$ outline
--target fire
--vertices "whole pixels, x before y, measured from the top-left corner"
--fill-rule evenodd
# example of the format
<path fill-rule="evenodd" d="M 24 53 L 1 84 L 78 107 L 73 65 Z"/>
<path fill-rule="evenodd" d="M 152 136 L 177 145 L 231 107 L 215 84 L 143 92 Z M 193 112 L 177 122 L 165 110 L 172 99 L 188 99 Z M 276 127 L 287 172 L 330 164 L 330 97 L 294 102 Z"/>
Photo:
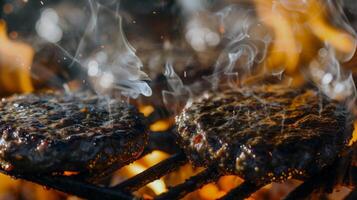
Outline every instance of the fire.
<path fill-rule="evenodd" d="M 326 17 L 325 19 L 326 14 L 322 8 L 321 2 L 317 1 L 311 1 L 307 13 L 309 14 L 308 19 L 309 23 L 309 27 L 316 36 L 322 41 L 326 41 L 339 51 L 347 53 L 354 51 L 355 46 L 353 45 L 354 41 L 353 37 L 349 34 L 333 26 L 328 23 Z"/>
<path fill-rule="evenodd" d="M 65 176 L 69 176 L 78 175 L 79 173 L 80 172 L 72 171 L 67 171 L 63 172 L 64 177 Z"/>
<path fill-rule="evenodd" d="M 154 112 L 154 107 L 150 105 L 139 105 L 139 111 L 146 117 L 147 117 L 152 113 Z"/>
<path fill-rule="evenodd" d="M 150 167 L 158 163 L 163 160 L 168 159 L 169 155 L 163 152 L 155 150 L 151 153 L 138 160 L 131 164 L 120 169 L 116 174 L 112 182 L 112 184 L 116 184 L 122 180 L 117 180 L 123 177 L 131 177 L 144 171 Z M 166 185 L 163 179 L 161 179 L 163 178 L 156 180 L 146 185 L 147 188 L 151 189 L 154 193 L 156 195 L 160 194 L 166 191 L 167 191 Z"/>
<path fill-rule="evenodd" d="M 354 124 L 354 130 L 352 135 L 352 139 L 350 141 L 348 145 L 351 146 L 355 143 L 357 142 L 357 121 L 355 121 Z"/>
<path fill-rule="evenodd" d="M 329 23 L 326 7 L 321 0 L 303 1 L 304 5 L 304 11 L 287 9 L 280 1 L 266 0 L 254 0 L 258 15 L 263 23 L 272 29 L 275 38 L 266 61 L 268 69 L 275 70 L 281 67 L 290 75 L 294 76 L 298 76 L 300 67 L 308 64 L 311 60 L 317 56 L 324 43 L 327 43 L 340 53 L 349 54 L 355 50 L 355 40 L 353 36 L 345 31 L 338 28 Z"/>
<path fill-rule="evenodd" d="M 224 176 L 219 179 L 217 183 L 211 183 L 206 185 L 199 190 L 198 191 L 199 197 L 205 200 L 209 200 L 218 199 L 226 194 L 232 189 L 236 187 L 240 184 L 243 183 L 244 180 L 238 177 L 239 176 L 234 176 L 230 175 L 232 176 Z"/>
<path fill-rule="evenodd" d="M 164 131 L 168 130 L 173 125 L 174 121 L 173 119 L 162 119 L 164 120 L 159 120 L 154 123 L 150 125 L 150 130 L 155 132 Z"/>
<path fill-rule="evenodd" d="M 226 193 L 224 191 L 220 191 L 216 184 L 211 183 L 206 185 L 198 191 L 199 194 L 202 199 L 207 200 L 214 200 L 223 197 Z"/>
<path fill-rule="evenodd" d="M 271 29 L 274 35 L 274 41 L 271 46 L 265 63 L 267 68 L 273 71 L 282 67 L 286 73 L 294 77 L 295 84 L 301 83 L 301 77 L 299 77 L 299 71 L 301 67 L 307 64 L 320 53 L 319 51 L 322 47 L 324 43 L 328 43 L 338 52 L 345 54 L 355 51 L 355 40 L 352 35 L 329 22 L 327 11 L 323 0 L 317 0 L 303 1 L 305 5 L 304 11 L 294 10 L 287 9 L 280 1 L 270 0 L 252 0 L 255 4 L 258 16 L 265 25 Z M 2 94 L 19 93 L 28 93 L 34 90 L 31 78 L 31 68 L 34 51 L 32 47 L 24 43 L 12 40 L 7 36 L 6 29 L 6 25 L 4 21 L 0 21 L 0 90 Z M 133 163 L 120 169 L 115 175 L 111 184 L 116 184 L 126 178 L 130 177 L 142 172 L 152 166 L 163 160 L 167 159 L 169 155 L 160 151 L 154 151 Z M 243 179 L 236 176 L 223 176 L 215 183 L 208 184 L 195 192 L 196 197 L 207 200 L 220 198 L 228 192 L 243 182 Z M 168 181 L 165 177 L 151 182 L 144 188 L 144 192 L 138 192 L 150 199 L 151 193 L 147 192 L 148 188 L 155 196 L 167 191 Z M 11 190 L 16 190 L 24 183 L 0 174 L 0 194 L 4 194 Z M 36 199 L 59 199 L 59 195 L 52 191 L 45 190 L 40 186 L 30 185 L 26 184 L 26 187 L 32 188 L 35 193 Z M 149 126 L 151 131 L 165 131 L 172 127 L 174 122 L 172 118 L 157 121 Z M 146 117 L 154 112 L 154 107 L 150 105 L 142 105 L 138 108 Z M 188 164 L 180 169 L 178 173 L 189 175 L 193 174 L 192 166 Z M 349 143 L 350 146 L 357 141 L 357 120 L 354 124 L 355 129 L 352 138 Z M 275 183 L 262 188 L 261 192 L 267 193 L 277 187 Z M 67 176 L 78 174 L 77 173 L 68 171 L 63 174 Z M 218 33 L 225 33 L 224 27 L 219 27 Z M 259 192 L 248 199 L 258 199 Z M 183 177 L 171 176 L 170 178 L 178 180 Z M 17 38 L 16 32 L 13 32 L 11 38 Z M 291 187 L 287 189 L 280 185 L 280 188 L 284 188 L 285 194 Z M 13 8 L 7 7 L 9 13 Z M 277 196 L 281 196 L 280 192 Z"/>
<path fill-rule="evenodd" d="M 31 68 L 32 62 L 34 55 L 34 51 L 31 46 L 21 42 L 15 41 L 10 40 L 7 35 L 6 30 L 6 26 L 5 22 L 0 20 L 0 75 L 0 88 L 2 94 L 21 93 L 26 93 L 31 92 L 34 90 L 31 79 Z"/>

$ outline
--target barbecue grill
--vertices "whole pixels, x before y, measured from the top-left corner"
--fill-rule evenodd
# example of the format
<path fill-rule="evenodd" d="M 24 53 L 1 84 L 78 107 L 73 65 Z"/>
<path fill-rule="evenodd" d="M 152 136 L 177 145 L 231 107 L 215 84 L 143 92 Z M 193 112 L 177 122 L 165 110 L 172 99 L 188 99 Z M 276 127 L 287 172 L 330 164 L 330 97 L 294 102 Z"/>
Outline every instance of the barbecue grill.
<path fill-rule="evenodd" d="M 156 149 L 162 150 L 167 152 L 174 153 L 171 157 L 124 181 L 114 186 L 99 186 L 81 181 L 80 177 L 75 177 L 52 176 L 28 174 L 14 174 L 1 169 L 1 172 L 17 178 L 24 179 L 36 183 L 87 199 L 141 199 L 132 194 L 132 193 L 149 183 L 177 169 L 188 162 L 184 153 L 177 148 L 167 149 L 169 148 L 159 148 L 156 144 L 158 139 L 162 141 L 160 135 L 164 135 L 168 142 L 173 141 L 173 134 L 169 132 L 155 132 L 150 134 L 149 145 L 143 156 Z M 352 165 L 352 157 L 354 152 L 347 152 L 332 165 L 327 167 L 319 173 L 310 178 L 297 187 L 285 197 L 285 200 L 304 199 L 308 197 L 314 192 L 320 190 L 327 192 L 331 191 L 340 180 L 344 184 L 354 187 L 353 191 L 345 197 L 345 200 L 352 200 L 357 198 L 357 166 Z M 161 194 L 154 198 L 156 200 L 166 200 L 179 199 L 209 183 L 217 181 L 221 175 L 215 166 L 211 166 L 198 174 L 189 178 L 185 182 L 170 188 L 167 192 Z M 248 197 L 263 186 L 248 182 L 244 182 L 237 187 L 233 189 L 221 199 L 223 200 L 244 199 Z M 340 170 L 346 172 L 346 174 L 339 174 Z M 337 178 L 342 176 L 342 181 Z"/>
<path fill-rule="evenodd" d="M 149 135 L 149 143 L 141 157 L 145 156 L 154 150 L 159 150 L 170 153 L 170 157 L 164 160 L 140 173 L 114 186 L 98 185 L 93 184 L 83 181 L 80 176 L 61 176 L 12 173 L 2 169 L 1 172 L 16 178 L 22 179 L 37 183 L 49 188 L 52 188 L 87 199 L 121 199 L 125 200 L 134 199 L 140 199 L 140 197 L 134 195 L 133 193 L 147 184 L 176 170 L 181 166 L 189 162 L 185 155 L 175 143 L 175 135 L 173 134 L 174 128 L 164 132 L 151 132 Z M 351 147 L 349 152 L 344 152 L 340 158 L 331 165 L 326 167 L 319 173 L 309 178 L 297 187 L 284 198 L 284 200 L 306 199 L 315 192 L 319 191 L 323 193 L 331 192 L 337 184 L 347 185 L 354 188 L 345 198 L 345 200 L 352 200 L 357 198 L 357 167 L 354 162 L 353 158 L 357 152 L 357 144 Z M 182 183 L 170 188 L 165 192 L 155 197 L 154 200 L 167 200 L 180 199 L 191 192 L 197 190 L 206 184 L 217 181 L 222 176 L 215 165 L 205 169 L 201 172 L 189 178 Z M 245 199 L 264 186 L 248 182 L 243 182 L 220 199 L 225 200 L 232 200 Z M 150 121 L 157 121 L 159 116 L 166 116 L 158 113 L 162 113 L 162 109 L 158 108 L 147 117 Z"/>
<path fill-rule="evenodd" d="M 184 152 L 177 144 L 176 132 L 176 127 L 172 126 L 164 131 L 158 131 L 152 130 L 149 134 L 149 141 L 138 161 L 155 150 L 166 152 L 170 157 L 115 185 L 111 185 L 105 181 L 99 184 L 87 182 L 81 174 L 68 176 L 49 174 L 18 173 L 4 169 L 0 169 L 1 173 L 8 175 L 16 179 L 23 179 L 43 186 L 46 188 L 52 188 L 65 193 L 87 199 L 121 199 L 125 200 L 134 199 L 146 199 L 136 192 L 150 183 L 180 169 L 180 167 L 189 163 L 188 157 Z M 284 198 L 286 200 L 307 199 L 316 193 L 321 200 L 339 186 L 343 185 L 351 189 L 348 195 L 343 198 L 346 200 L 353 200 L 357 199 L 357 142 L 355 142 L 336 159 L 332 165 L 326 166 L 323 170 L 307 179 L 294 189 Z M 67 52 L 59 51 L 58 46 L 52 44 L 48 44 L 35 55 L 35 64 L 42 65 L 36 75 L 40 75 L 41 70 L 49 70 L 45 67 L 51 66 L 51 74 L 56 74 L 58 79 L 51 80 L 52 77 L 43 77 L 50 79 L 45 84 L 43 79 L 36 84 L 46 87 L 58 88 L 63 86 L 67 87 L 68 82 L 74 80 L 79 80 L 80 88 L 92 91 L 96 90 L 88 77 L 79 60 L 70 56 Z M 151 198 L 158 200 L 165 200 L 182 199 L 190 193 L 198 190 L 207 184 L 212 183 L 216 183 L 223 175 L 220 171 L 218 166 L 214 164 L 207 167 L 197 174 L 190 177 L 183 182 L 168 188 L 166 191 Z M 233 200 L 246 199 L 265 186 L 245 181 L 220 198 L 222 200 Z M 149 101 L 154 109 L 146 118 L 148 125 L 153 124 L 159 120 L 167 120 L 173 118 L 173 113 L 166 108 L 162 102 L 153 102 L 146 99 L 143 101 Z M 157 12 L 162 12 L 165 17 L 171 23 L 175 21 L 168 10 L 173 8 L 175 1 L 162 1 L 160 5 L 163 4 L 165 8 L 160 8 Z M 143 17 L 147 16 L 147 10 L 142 7 L 137 5 L 131 7 L 127 2 L 124 6 L 129 6 L 127 9 L 133 12 L 138 16 Z M 161 82 L 162 73 L 150 85 L 160 91 L 168 89 L 163 89 L 162 85 L 168 86 L 168 82 Z M 348 69 L 354 70 L 357 56 L 354 56 L 353 60 L 347 64 Z M 15 25 L 9 29 L 16 29 L 22 19 L 14 17 Z M 355 21 L 355 17 L 353 13 L 347 11 L 348 16 L 351 21 Z M 212 73 L 212 69 L 204 69 L 201 71 L 206 75 Z M 28 25 L 34 28 L 35 19 L 31 19 Z M 0 1 L 0 8 L 4 7 L 7 1 Z M 8 17 L 0 11 L 0 19 Z M 133 103 L 140 107 L 140 101 Z M 146 22 L 151 23 L 153 19 L 149 18 Z M 154 6 L 147 2 L 146 6 Z M 156 35 L 154 39 L 162 38 Z M 154 16 L 156 20 L 161 17 Z M 357 81 L 356 72 L 354 76 Z M 29 12 L 31 16 L 35 14 Z M 0 73 L 1 71 L 1 61 L 0 63 Z M 200 72 L 196 72 L 201 76 Z"/>

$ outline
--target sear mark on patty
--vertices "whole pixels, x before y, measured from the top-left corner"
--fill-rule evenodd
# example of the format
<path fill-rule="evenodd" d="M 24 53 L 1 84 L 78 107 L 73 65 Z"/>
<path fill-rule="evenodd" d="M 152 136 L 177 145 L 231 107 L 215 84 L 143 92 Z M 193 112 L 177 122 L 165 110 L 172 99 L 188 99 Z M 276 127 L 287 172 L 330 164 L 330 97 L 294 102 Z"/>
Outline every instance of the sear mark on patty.
<path fill-rule="evenodd" d="M 345 146 L 351 136 L 353 128 L 353 122 L 352 117 L 343 103 L 332 100 L 312 89 L 295 89 L 277 85 L 265 85 L 248 88 L 243 88 L 235 90 L 228 90 L 216 93 L 208 93 L 197 99 L 176 118 L 178 129 L 179 142 L 192 162 L 197 166 L 208 166 L 217 163 L 224 174 L 235 174 L 257 184 L 284 180 L 288 178 L 304 178 L 319 171 L 325 166 L 331 164 Z"/>
<path fill-rule="evenodd" d="M 85 94 L 68 95 L 57 93 L 44 93 L 39 95 L 34 94 L 15 96 L 0 101 L 0 162 L 3 169 L 14 170 L 24 173 L 60 173 L 66 171 L 84 172 L 89 175 L 101 176 L 133 161 L 141 154 L 147 141 L 146 127 L 143 121 L 143 116 L 137 111 L 135 107 L 116 99 L 111 99 Z"/>

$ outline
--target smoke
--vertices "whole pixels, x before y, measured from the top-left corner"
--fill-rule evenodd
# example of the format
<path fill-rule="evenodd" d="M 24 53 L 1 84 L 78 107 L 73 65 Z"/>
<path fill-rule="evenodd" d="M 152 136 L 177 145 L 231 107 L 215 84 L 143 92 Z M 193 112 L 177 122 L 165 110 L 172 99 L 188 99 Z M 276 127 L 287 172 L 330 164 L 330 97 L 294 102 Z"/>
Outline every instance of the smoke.
<path fill-rule="evenodd" d="M 356 49 L 356 33 L 348 22 L 342 8 L 342 2 L 328 0 L 326 2 L 328 19 L 331 19 L 331 23 L 343 31 L 335 36 L 338 42 L 342 43 L 347 40 L 346 44 L 344 44 L 345 50 L 340 49 L 327 41 L 325 41 L 324 46 L 319 51 L 316 57 L 311 62 L 309 68 L 309 74 L 313 81 L 325 94 L 331 98 L 347 102 L 351 106 L 355 101 L 357 96 L 355 83 L 354 82 L 351 73 L 344 70 L 341 64 L 351 59 L 355 53 Z"/>
<path fill-rule="evenodd" d="M 234 88 L 242 77 L 252 75 L 254 74 L 254 67 L 263 62 L 266 56 L 269 45 L 272 39 L 268 31 L 257 19 L 254 13 L 254 9 L 249 5 L 240 4 L 242 5 L 230 5 L 213 14 L 219 18 L 219 27 L 224 30 L 222 36 L 225 41 L 227 41 L 215 64 L 214 72 L 212 76 L 205 78 L 213 84 L 213 88 L 218 88 L 219 82 L 222 78 L 222 75 L 227 80 L 229 86 Z"/>
<path fill-rule="evenodd" d="M 310 63 L 309 70 L 309 74 L 313 81 L 318 87 L 324 93 L 331 98 L 336 100 L 347 101 L 347 103 L 354 103 L 356 96 L 356 89 L 353 78 L 351 73 L 345 73 L 341 67 L 340 61 L 338 61 L 332 47 L 324 49 L 320 49 L 319 56 Z"/>
<path fill-rule="evenodd" d="M 356 0 L 343 0 L 342 2 L 344 3 L 346 8 L 352 13 L 357 14 L 357 5 L 355 1 Z"/>
<path fill-rule="evenodd" d="M 223 83 L 232 88 L 239 87 L 245 79 L 252 77 L 260 73 L 267 75 L 278 75 L 284 80 L 297 80 L 295 75 L 299 74 L 307 82 L 312 82 L 322 91 L 331 98 L 341 100 L 354 99 L 356 92 L 350 73 L 343 70 L 342 63 L 352 58 L 356 48 L 356 34 L 347 20 L 342 8 L 343 3 L 352 5 L 351 1 L 289 0 L 214 1 L 201 0 L 195 1 L 179 0 L 177 4 L 181 7 L 184 23 L 183 32 L 180 39 L 189 45 L 190 50 L 180 49 L 184 52 L 195 52 L 200 59 L 205 54 L 209 57 L 213 57 L 210 53 L 214 51 L 214 59 L 212 74 L 203 78 L 211 83 L 213 89 L 218 89 Z M 123 31 L 122 11 L 119 12 L 119 2 L 112 0 L 89 0 L 90 18 L 84 34 L 77 49 L 73 56 L 85 69 L 98 93 L 106 93 L 119 90 L 121 94 L 135 98 L 141 95 L 150 96 L 152 92 L 147 82 L 151 79 L 142 71 L 143 63 L 136 54 L 136 50 L 130 45 Z M 169 58 L 165 54 L 163 60 L 168 60 L 166 65 L 164 74 L 167 79 L 169 90 L 163 92 L 165 103 L 176 100 L 172 96 L 180 96 L 193 88 L 184 85 L 180 78 L 175 72 L 173 64 L 174 59 L 178 60 L 180 55 L 173 55 Z M 39 34 L 48 40 L 54 42 L 58 40 L 61 32 L 58 28 L 58 17 L 50 10 L 46 10 L 38 23 Z M 49 27 L 55 34 L 49 34 L 50 31 L 40 31 L 41 24 L 49 22 L 53 24 Z M 67 32 L 62 28 L 62 33 Z"/>
<path fill-rule="evenodd" d="M 164 104 L 172 111 L 179 112 L 179 109 L 182 108 L 185 104 L 189 105 L 191 98 L 192 100 L 192 95 L 191 91 L 189 87 L 184 85 L 181 79 L 176 73 L 173 66 L 173 62 L 172 58 L 168 58 L 166 63 L 165 66 L 165 70 L 164 75 L 166 79 L 169 89 L 170 90 L 163 90 L 162 93 Z M 171 107 L 174 106 L 176 107 Z"/>
<path fill-rule="evenodd" d="M 218 45 L 220 41 L 220 37 L 218 32 L 215 28 L 215 16 L 210 13 L 208 9 L 208 1 L 202 0 L 193 1 L 187 0 L 181 0 L 179 2 L 181 6 L 183 11 L 183 15 L 187 21 L 185 29 L 186 29 L 185 36 L 186 41 L 189 43 L 194 50 L 199 52 L 203 52 L 208 49 L 212 48 Z"/>
<path fill-rule="evenodd" d="M 125 96 L 136 98 L 140 95 L 151 96 L 152 91 L 148 84 L 150 79 L 146 73 L 142 71 L 143 65 L 136 53 L 136 49 L 131 46 L 126 37 L 123 28 L 123 21 L 119 11 L 120 4 L 116 1 L 108 0 L 88 0 L 89 14 L 89 19 L 83 35 L 78 41 L 62 42 L 66 45 L 57 44 L 61 49 L 67 53 L 72 55 L 73 65 L 77 62 L 82 66 L 87 73 L 90 81 L 96 92 L 100 94 L 115 94 L 119 93 Z M 70 18 L 71 12 L 64 12 L 64 19 L 59 19 L 59 17 L 53 9 L 48 8 L 43 11 L 37 25 L 37 31 L 39 36 L 50 42 L 56 43 L 61 40 L 62 34 L 66 28 L 78 29 L 76 24 L 71 24 Z M 75 51 L 73 52 L 71 45 L 78 44 Z M 60 20 L 67 22 L 60 24 Z M 83 17 L 81 17 L 81 23 L 83 23 Z"/>
<path fill-rule="evenodd" d="M 263 72 L 267 76 L 271 75 L 280 77 L 296 85 L 301 76 L 305 82 L 312 82 L 326 95 L 333 99 L 341 100 L 354 101 L 356 94 L 356 89 L 350 73 L 343 70 L 342 63 L 351 59 L 355 52 L 356 46 L 356 36 L 343 11 L 341 1 L 299 0 L 283 0 L 273 1 L 256 0 L 252 1 L 244 1 L 240 3 L 220 3 L 221 9 L 217 11 L 209 11 L 214 7 L 203 0 L 201 6 L 195 6 L 199 17 L 203 12 L 206 19 L 199 23 L 197 19 L 204 19 L 203 17 L 199 18 L 189 8 L 187 13 L 192 17 L 187 20 L 188 33 L 198 29 L 203 30 L 212 30 L 212 32 L 219 33 L 219 47 L 223 47 L 214 66 L 214 70 L 212 75 L 205 77 L 212 85 L 214 90 L 225 84 L 232 88 L 240 87 L 242 79 L 243 80 Z M 201 31 L 185 38 L 195 51 L 201 52 L 206 50 L 208 46 Z"/>
<path fill-rule="evenodd" d="M 147 83 L 151 79 L 141 70 L 143 65 L 140 59 L 135 54 L 136 51 L 127 40 L 122 27 L 122 18 L 118 12 L 119 5 L 109 1 L 111 8 L 105 7 L 97 1 L 89 1 L 91 9 L 92 16 L 84 36 L 81 41 L 75 56 L 81 62 L 84 67 L 87 67 L 89 76 L 91 77 L 95 84 L 96 90 L 100 93 L 110 90 L 119 90 L 123 95 L 135 98 L 141 94 L 149 97 L 152 93 L 151 89 Z M 111 24 L 117 24 L 114 26 Z"/>

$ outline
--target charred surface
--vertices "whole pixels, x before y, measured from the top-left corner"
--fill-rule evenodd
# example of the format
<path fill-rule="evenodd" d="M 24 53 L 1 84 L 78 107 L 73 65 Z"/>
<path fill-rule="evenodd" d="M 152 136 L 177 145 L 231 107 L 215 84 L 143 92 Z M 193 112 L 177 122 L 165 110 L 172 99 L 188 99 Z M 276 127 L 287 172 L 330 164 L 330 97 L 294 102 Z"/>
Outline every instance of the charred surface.
<path fill-rule="evenodd" d="M 135 160 L 142 152 L 147 140 L 146 128 L 143 122 L 143 118 L 134 107 L 117 100 L 94 96 L 88 94 L 66 95 L 55 93 L 47 93 L 36 95 L 32 94 L 20 96 L 13 96 L 0 102 L 0 162 L 3 169 L 10 171 L 16 171 L 20 173 L 60 173 L 66 171 L 72 171 L 100 175 L 107 173 Z"/>
<path fill-rule="evenodd" d="M 276 85 L 271 85 L 230 90 L 219 93 L 211 93 L 195 100 L 191 106 L 186 108 L 177 118 L 179 141 L 191 161 L 198 166 L 208 166 L 215 162 L 219 163 L 220 170 L 225 174 L 236 174 L 258 185 L 273 181 L 280 181 L 290 178 L 304 178 L 316 173 L 333 162 L 350 138 L 353 128 L 351 116 L 343 104 L 332 100 L 312 89 L 294 89 Z"/>

